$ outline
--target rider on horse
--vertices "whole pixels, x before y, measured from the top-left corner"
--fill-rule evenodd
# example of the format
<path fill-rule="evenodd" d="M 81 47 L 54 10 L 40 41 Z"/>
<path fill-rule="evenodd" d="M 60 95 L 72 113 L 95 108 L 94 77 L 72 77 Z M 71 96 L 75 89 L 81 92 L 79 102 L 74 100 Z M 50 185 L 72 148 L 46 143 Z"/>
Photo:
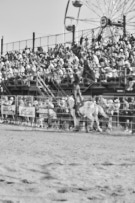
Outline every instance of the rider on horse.
<path fill-rule="evenodd" d="M 81 78 L 81 73 L 78 69 L 76 65 L 74 68 L 74 70 L 72 83 L 73 85 L 73 94 L 75 102 L 75 111 L 77 116 L 80 116 L 79 109 L 79 108 L 80 105 L 78 105 L 83 103 L 82 93 L 81 95 L 80 84 L 79 86 L 82 76 Z M 79 101 L 78 103 L 78 99 L 79 97 Z"/>

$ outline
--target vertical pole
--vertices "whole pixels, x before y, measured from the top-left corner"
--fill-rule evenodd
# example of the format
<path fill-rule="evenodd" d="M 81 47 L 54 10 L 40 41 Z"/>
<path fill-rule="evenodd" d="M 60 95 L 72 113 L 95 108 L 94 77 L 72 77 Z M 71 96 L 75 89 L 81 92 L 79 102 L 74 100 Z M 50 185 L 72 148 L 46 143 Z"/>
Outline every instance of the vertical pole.
<path fill-rule="evenodd" d="M 49 51 L 49 36 L 47 36 L 47 47 Z"/>
<path fill-rule="evenodd" d="M 20 50 L 20 40 L 19 42 L 19 52 Z"/>
<path fill-rule="evenodd" d="M 57 44 L 57 39 L 58 35 L 55 35 L 55 47 Z"/>
<path fill-rule="evenodd" d="M 35 32 L 33 32 L 33 37 L 32 44 L 33 42 L 32 50 L 34 53 L 35 49 Z"/>
<path fill-rule="evenodd" d="M 14 41 L 12 44 L 12 52 L 14 49 Z"/>
<path fill-rule="evenodd" d="M 126 88 L 127 82 L 127 67 L 125 67 L 124 72 L 124 85 Z"/>
<path fill-rule="evenodd" d="M 72 36 L 72 45 L 76 44 L 75 43 L 75 25 L 73 25 Z"/>
<path fill-rule="evenodd" d="M 26 48 L 28 48 L 27 43 L 27 39 L 26 42 Z"/>
<path fill-rule="evenodd" d="M 63 42 L 65 46 L 65 27 L 64 25 L 64 29 L 63 38 Z"/>
<path fill-rule="evenodd" d="M 40 38 L 40 48 L 41 46 L 41 36 Z"/>
<path fill-rule="evenodd" d="M 8 52 L 8 42 L 6 45 L 6 52 Z"/>
<path fill-rule="evenodd" d="M 126 17 L 127 16 L 123 15 L 123 36 L 126 37 Z"/>
<path fill-rule="evenodd" d="M 3 55 L 3 44 L 4 40 L 2 35 L 1 42 L 1 55 Z"/>
<path fill-rule="evenodd" d="M 92 49 L 94 46 L 94 40 L 95 42 L 94 37 L 94 29 L 92 29 Z"/>

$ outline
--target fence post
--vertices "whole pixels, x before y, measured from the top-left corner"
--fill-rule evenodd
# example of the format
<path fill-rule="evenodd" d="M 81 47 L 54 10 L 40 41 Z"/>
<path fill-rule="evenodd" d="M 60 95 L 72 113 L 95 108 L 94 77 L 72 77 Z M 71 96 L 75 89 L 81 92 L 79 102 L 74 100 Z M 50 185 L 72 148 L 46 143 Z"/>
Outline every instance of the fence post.
<path fill-rule="evenodd" d="M 57 44 L 57 39 L 58 35 L 55 35 L 55 47 Z"/>
<path fill-rule="evenodd" d="M 6 44 L 6 52 L 8 52 L 8 44 Z"/>
<path fill-rule="evenodd" d="M 49 36 L 47 36 L 47 46 L 49 50 Z"/>
<path fill-rule="evenodd" d="M 41 36 L 40 38 L 40 48 L 41 46 Z"/>
<path fill-rule="evenodd" d="M 19 42 L 19 52 L 20 50 L 20 40 Z"/>
<path fill-rule="evenodd" d="M 123 36 L 126 37 L 126 17 L 127 16 L 123 15 Z"/>
<path fill-rule="evenodd" d="M 12 44 L 12 52 L 14 49 L 14 41 Z"/>
<path fill-rule="evenodd" d="M 32 44 L 33 42 L 32 49 L 33 53 L 35 50 L 35 32 L 33 32 L 33 37 Z"/>
<path fill-rule="evenodd" d="M 3 55 L 3 45 L 4 39 L 2 35 L 1 42 L 1 55 Z"/>
<path fill-rule="evenodd" d="M 75 41 L 75 29 L 76 29 L 75 25 L 73 25 L 72 38 L 72 45 L 74 45 Z"/>

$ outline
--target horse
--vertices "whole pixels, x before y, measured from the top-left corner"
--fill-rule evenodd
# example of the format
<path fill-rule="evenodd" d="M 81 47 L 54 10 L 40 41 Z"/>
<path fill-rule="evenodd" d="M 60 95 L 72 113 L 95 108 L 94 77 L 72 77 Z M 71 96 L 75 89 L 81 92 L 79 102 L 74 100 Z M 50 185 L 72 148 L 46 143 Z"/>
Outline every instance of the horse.
<path fill-rule="evenodd" d="M 102 132 L 102 130 L 99 124 L 99 121 L 98 116 L 100 115 L 104 117 L 104 118 L 108 118 L 107 114 L 105 113 L 103 109 L 100 105 L 96 104 L 96 102 L 92 101 L 84 101 L 82 105 L 79 107 L 79 111 L 81 115 L 81 117 L 77 117 L 76 115 L 75 108 L 75 101 L 73 97 L 71 96 L 67 99 L 71 115 L 73 118 L 74 123 L 75 131 L 79 131 L 80 127 L 79 126 L 81 118 L 85 118 L 86 119 L 85 126 L 86 132 L 89 132 L 88 125 L 87 126 L 88 122 L 86 121 L 90 121 L 91 123 L 90 127 L 92 131 L 94 124 L 94 122 L 96 122 L 97 130 L 100 132 Z"/>
<path fill-rule="evenodd" d="M 105 122 L 106 129 L 110 130 L 111 132 L 112 130 L 112 122 L 114 111 L 114 103 L 112 99 L 108 99 L 108 100 L 100 96 L 100 98 L 98 102 L 98 103 L 103 109 L 106 114 L 107 114 L 108 118 Z"/>

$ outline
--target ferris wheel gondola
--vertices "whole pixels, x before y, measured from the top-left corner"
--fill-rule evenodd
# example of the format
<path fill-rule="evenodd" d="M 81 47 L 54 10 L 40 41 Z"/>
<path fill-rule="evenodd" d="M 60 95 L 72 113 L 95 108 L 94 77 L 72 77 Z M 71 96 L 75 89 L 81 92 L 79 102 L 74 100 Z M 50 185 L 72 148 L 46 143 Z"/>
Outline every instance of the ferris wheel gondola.
<path fill-rule="evenodd" d="M 88 30 L 86 29 L 94 30 L 94 34 L 95 38 L 98 38 L 99 35 L 102 35 L 102 39 L 104 40 L 113 39 L 118 35 L 127 35 L 125 34 L 130 33 L 134 34 L 135 32 L 135 1 L 133 0 L 68 0 L 68 1 L 65 13 L 64 23 L 66 30 L 73 32 L 73 26 L 74 26 L 79 30 Z M 93 32 L 91 30 L 90 34 L 92 35 Z"/>

